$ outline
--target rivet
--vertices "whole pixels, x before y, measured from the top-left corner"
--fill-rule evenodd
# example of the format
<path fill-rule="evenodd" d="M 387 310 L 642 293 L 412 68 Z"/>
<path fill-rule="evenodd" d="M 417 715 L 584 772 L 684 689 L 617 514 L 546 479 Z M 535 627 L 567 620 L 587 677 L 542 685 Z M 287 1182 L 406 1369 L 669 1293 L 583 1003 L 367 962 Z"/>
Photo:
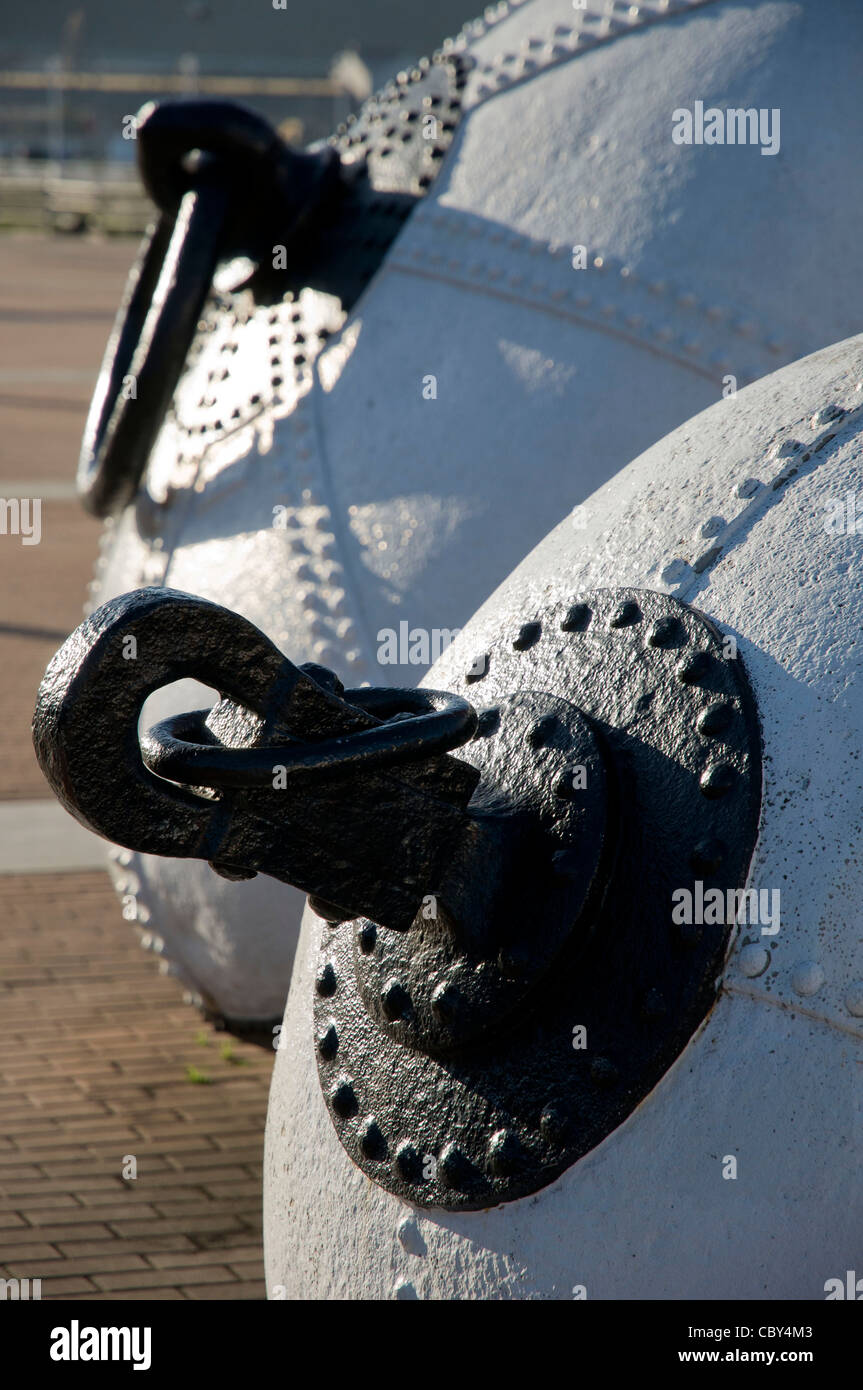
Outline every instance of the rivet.
<path fill-rule="evenodd" d="M 477 735 L 486 737 L 496 732 L 500 724 L 500 711 L 498 707 L 489 707 L 479 713 L 477 727 Z"/>
<path fill-rule="evenodd" d="M 443 1023 L 451 1023 L 459 1012 L 463 1001 L 460 991 L 452 983 L 444 981 L 436 986 L 431 997 L 431 1004 L 434 1012 Z"/>
<path fill-rule="evenodd" d="M 735 486 L 734 493 L 740 499 L 749 499 L 762 489 L 762 484 L 758 479 L 752 478 L 747 478 L 742 480 Z"/>
<path fill-rule="evenodd" d="M 718 735 L 728 728 L 734 712 L 732 706 L 725 701 L 714 701 L 707 705 L 697 719 L 697 727 L 700 733 L 709 736 Z"/>
<path fill-rule="evenodd" d="M 810 423 L 811 429 L 816 429 L 821 426 L 844 415 L 846 411 L 836 403 L 831 403 L 822 407 L 811 417 Z"/>
<path fill-rule="evenodd" d="M 427 1247 L 415 1217 L 407 1216 L 397 1226 L 397 1238 L 404 1249 L 409 1253 L 418 1256 L 427 1254 Z"/>
<path fill-rule="evenodd" d="M 357 1112 L 358 1105 L 355 1093 L 352 1085 L 348 1079 L 344 1078 L 336 1083 L 330 1092 L 330 1097 L 333 1110 L 343 1119 L 349 1118 Z"/>
<path fill-rule="evenodd" d="M 706 652 L 700 649 L 683 656 L 676 668 L 676 676 L 683 684 L 695 684 L 704 676 L 709 668 L 710 660 Z"/>
<path fill-rule="evenodd" d="M 567 1118 L 563 1110 L 557 1105 L 550 1103 L 545 1106 L 540 1117 L 540 1129 L 543 1136 L 549 1143 L 558 1143 L 564 1138 L 567 1127 Z"/>
<path fill-rule="evenodd" d="M 391 979 L 385 985 L 382 991 L 381 998 L 382 1007 L 385 1015 L 391 1022 L 401 1018 L 410 1005 L 409 996 L 401 983 L 395 979 Z"/>
<path fill-rule="evenodd" d="M 327 962 L 318 973 L 316 981 L 316 989 L 318 994 L 323 997 L 329 997 L 335 993 L 337 986 L 337 981 L 335 972 L 332 962 Z"/>
<path fill-rule="evenodd" d="M 638 604 L 631 600 L 627 600 L 618 605 L 613 612 L 609 620 L 609 626 L 615 630 L 635 623 L 641 619 L 641 612 Z"/>
<path fill-rule="evenodd" d="M 749 944 L 740 950 L 739 961 L 741 972 L 749 978 L 755 978 L 763 974 L 769 963 L 770 957 L 768 952 L 763 946 L 756 944 Z"/>
<path fill-rule="evenodd" d="M 490 657 L 489 653 L 483 653 L 476 656 L 470 666 L 465 673 L 465 680 L 469 683 L 473 683 L 482 679 L 487 675 L 489 667 Z"/>
<path fill-rule="evenodd" d="M 722 762 L 709 765 L 702 774 L 699 783 L 702 792 L 706 797 L 713 799 L 723 796 L 731 789 L 735 780 L 735 771 L 730 764 Z"/>
<path fill-rule="evenodd" d="M 516 1172 L 520 1166 L 523 1156 L 521 1145 L 517 1136 L 512 1130 L 500 1129 L 493 1134 L 489 1142 L 488 1149 L 489 1163 L 494 1173 L 501 1177 L 509 1176 Z"/>
<path fill-rule="evenodd" d="M 380 1160 L 387 1156 L 387 1146 L 383 1134 L 374 1116 L 368 1116 L 363 1123 L 360 1134 L 360 1145 L 367 1158 Z"/>
<path fill-rule="evenodd" d="M 802 442 L 792 439 L 787 439 L 773 446 L 771 453 L 771 457 L 775 459 L 791 458 L 800 451 L 802 447 Z"/>
<path fill-rule="evenodd" d="M 704 538 L 710 538 L 719 534 L 724 528 L 726 524 L 725 519 L 719 515 L 713 515 L 702 523 L 699 534 Z"/>
<path fill-rule="evenodd" d="M 395 1163 L 398 1170 L 403 1179 L 409 1182 L 419 1182 L 422 1176 L 422 1165 L 419 1153 L 409 1141 L 403 1139 L 397 1146 L 395 1156 Z"/>
<path fill-rule="evenodd" d="M 397 1283 L 394 1290 L 394 1296 L 397 1301 L 409 1301 L 418 1300 L 418 1295 L 413 1284 L 408 1281 L 402 1280 Z"/>
<path fill-rule="evenodd" d="M 527 741 L 530 747 L 537 749 L 547 744 L 553 737 L 558 727 L 558 721 L 554 715 L 545 715 L 534 722 L 530 727 L 527 733 Z"/>
<path fill-rule="evenodd" d="M 685 639 L 685 630 L 677 618 L 670 616 L 664 616 L 654 622 L 648 636 L 648 645 L 659 648 L 666 648 L 678 645 Z"/>
<path fill-rule="evenodd" d="M 585 630 L 590 620 L 591 611 L 587 604 L 577 603 L 569 608 L 561 622 L 561 630 L 568 632 Z"/>
<path fill-rule="evenodd" d="M 338 1049 L 338 1036 L 334 1025 L 330 1024 L 318 1037 L 317 1042 L 318 1051 L 320 1055 L 324 1060 L 329 1061 L 335 1056 Z"/>
<path fill-rule="evenodd" d="M 376 943 L 377 935 L 377 928 L 375 924 L 371 922 L 365 922 L 363 926 L 359 929 L 357 935 L 360 948 L 364 954 L 368 954 L 373 950 Z"/>
<path fill-rule="evenodd" d="M 852 983 L 845 997 L 845 1005 L 849 1012 L 855 1017 L 863 1017 L 863 981 L 858 980 Z"/>
<path fill-rule="evenodd" d="M 602 1086 L 610 1086 L 616 1083 L 619 1077 L 618 1067 L 606 1057 L 598 1056 L 592 1060 L 590 1068 L 590 1075 L 595 1084 Z"/>
<path fill-rule="evenodd" d="M 722 864 L 726 851 L 726 847 L 720 839 L 712 837 L 703 839 L 697 843 L 690 857 L 690 862 L 695 872 L 702 875 L 711 875 L 716 873 Z"/>
<path fill-rule="evenodd" d="M 517 651 L 524 651 L 536 644 L 542 634 L 542 628 L 539 622 L 534 621 L 523 624 L 512 643 L 513 649 Z"/>
<path fill-rule="evenodd" d="M 817 962 L 807 961 L 799 964 L 794 968 L 791 978 L 791 986 L 793 991 L 800 996 L 807 997 L 815 994 L 820 988 L 824 982 L 825 976 L 823 969 Z"/>
<path fill-rule="evenodd" d="M 438 1166 L 442 1179 L 447 1186 L 457 1188 L 465 1186 L 470 1176 L 470 1164 L 458 1146 L 453 1143 L 447 1143 L 441 1153 Z"/>

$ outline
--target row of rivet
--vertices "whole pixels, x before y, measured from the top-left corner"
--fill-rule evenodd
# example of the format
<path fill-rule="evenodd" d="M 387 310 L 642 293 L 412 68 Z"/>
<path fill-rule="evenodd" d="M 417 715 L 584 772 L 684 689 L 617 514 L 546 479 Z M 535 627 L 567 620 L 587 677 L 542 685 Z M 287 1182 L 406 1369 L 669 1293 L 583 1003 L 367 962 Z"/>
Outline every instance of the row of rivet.
<path fill-rule="evenodd" d="M 578 25 L 557 24 L 549 37 L 532 34 L 523 38 L 520 52 L 506 52 L 497 54 L 492 61 L 479 65 L 472 104 L 478 104 L 519 83 L 546 72 L 585 52 L 600 46 L 624 34 L 648 27 L 666 17 L 698 8 L 711 0 L 660 0 L 656 5 L 627 5 L 616 14 L 613 9 L 594 14 L 587 10 L 578 11 L 579 21 Z M 480 37 L 476 32 L 464 36 L 469 39 Z"/>
<path fill-rule="evenodd" d="M 778 491 L 793 477 L 797 470 L 836 438 L 841 431 L 855 426 L 863 409 L 863 404 L 847 407 L 831 401 L 808 416 L 808 426 L 818 437 L 807 445 L 791 433 L 773 441 L 768 452 L 768 460 L 780 463 L 779 472 L 766 482 L 748 475 L 737 482 L 732 489 L 732 496 L 747 503 L 729 522 L 721 515 L 712 515 L 699 527 L 699 537 L 711 540 L 711 545 L 693 560 L 676 557 L 661 564 L 659 577 L 662 583 L 679 594 L 683 586 L 712 566 L 720 557 L 728 543 L 749 521 L 753 513 L 760 508 L 769 493 Z M 855 385 L 855 393 L 863 392 L 863 381 Z"/>
<path fill-rule="evenodd" d="M 510 291 L 529 291 L 539 301 L 546 301 L 559 311 L 569 308 L 596 316 L 607 325 L 618 319 L 623 328 L 645 342 L 655 342 L 687 359 L 704 359 L 704 346 L 687 328 L 649 321 L 642 312 L 630 312 L 586 289 L 583 277 L 577 284 L 550 283 L 515 270 L 505 275 L 503 268 L 473 259 L 463 259 L 418 245 L 409 251 L 413 237 L 402 246 L 394 248 L 391 264 L 409 273 L 419 263 L 440 267 L 471 280 L 484 278 L 496 287 L 505 279 Z M 642 292 L 669 303 L 669 311 L 681 310 L 714 326 L 723 322 L 729 333 L 745 341 L 749 349 L 768 357 L 803 355 L 780 340 L 765 327 L 752 322 L 736 310 L 700 302 L 695 294 L 661 279 L 644 280 L 630 266 L 603 251 L 585 252 L 591 272 L 599 271 L 605 281 L 598 287 L 607 293 L 613 275 L 615 288 Z M 572 272 L 571 249 L 555 241 L 544 243 L 519 234 L 487 233 L 481 224 L 457 210 L 445 210 L 436 205 L 433 210 L 416 209 L 411 223 L 421 228 L 426 226 L 455 238 L 482 238 L 489 246 L 506 244 L 508 251 L 534 258 L 542 257 L 553 277 L 571 279 L 573 273 L 584 277 L 585 271 Z M 732 361 L 725 346 L 704 361 L 717 370 L 736 368 L 737 381 L 744 384 L 769 369 L 769 362 L 741 365 Z"/>
<path fill-rule="evenodd" d="M 811 960 L 796 963 L 789 971 L 791 991 L 802 998 L 808 998 L 818 993 L 827 980 L 827 975 L 819 962 Z M 741 948 L 738 957 L 738 963 L 742 974 L 751 980 L 764 975 L 771 962 L 771 953 L 759 943 L 749 943 Z M 846 989 L 843 1006 L 852 1017 L 863 1018 L 863 979 L 852 982 Z"/>
<path fill-rule="evenodd" d="M 703 795 L 712 799 L 724 796 L 734 785 L 737 776 L 729 763 L 716 762 L 709 765 L 701 775 L 700 784 Z M 714 701 L 699 712 L 696 728 L 706 737 L 717 737 L 727 729 L 733 716 L 733 707 L 724 701 Z M 685 685 L 697 684 L 703 680 L 712 664 L 709 654 L 700 648 L 681 657 L 675 669 L 676 678 Z M 681 644 L 686 632 L 677 618 L 665 616 L 652 625 L 647 640 L 650 646 L 665 648 Z M 609 628 L 616 631 L 641 621 L 641 610 L 634 600 L 625 600 L 615 608 L 609 619 Z M 593 616 L 587 604 L 579 603 L 569 608 L 560 622 L 561 631 L 582 632 L 586 630 Z M 513 651 L 522 652 L 536 644 L 542 634 L 542 624 L 533 621 L 522 625 L 512 642 Z M 491 653 L 486 651 L 476 656 L 463 676 L 469 685 L 483 680 L 490 670 Z M 564 774 L 560 785 L 566 789 L 569 785 Z"/>
<path fill-rule="evenodd" d="M 302 301 L 288 295 L 283 302 L 267 311 L 265 329 L 270 356 L 272 399 L 265 403 L 257 392 L 250 399 L 256 417 L 293 397 L 293 409 L 289 417 L 295 440 L 293 455 L 298 465 L 296 479 L 304 507 L 321 509 L 313 524 L 316 533 L 315 564 L 310 563 L 307 539 L 301 531 L 287 537 L 289 546 L 300 561 L 289 581 L 302 580 L 304 587 L 296 596 L 291 589 L 287 597 L 299 597 L 304 606 L 303 615 L 311 643 L 311 657 L 324 665 L 338 664 L 345 643 L 356 640 L 357 623 L 347 612 L 347 588 L 342 568 L 332 555 L 336 543 L 329 508 L 315 500 L 313 489 L 316 473 L 313 467 L 316 432 L 308 400 L 314 384 L 312 364 L 336 326 L 314 326 L 307 320 Z M 344 656 L 358 677 L 364 674 L 364 664 L 357 648 L 349 646 Z M 288 336 L 292 354 L 290 388 L 285 383 L 283 336 Z M 219 352 L 236 351 L 237 344 L 231 340 L 220 345 Z M 271 465 L 278 464 L 277 452 L 271 451 L 268 456 Z M 282 643 L 291 639 L 289 633 L 277 634 Z M 215 368 L 209 372 L 208 382 L 217 378 Z M 326 580 L 319 577 L 322 567 L 327 571 Z M 228 369 L 223 369 L 218 379 L 224 380 Z M 215 421 L 214 429 L 221 429 L 221 421 Z"/>
<path fill-rule="evenodd" d="M 505 1177 L 516 1171 L 523 1158 L 521 1142 L 513 1129 L 501 1128 L 492 1133 L 487 1145 L 486 1162 L 494 1177 Z M 450 1142 L 441 1149 L 437 1167 L 445 1184 L 455 1189 L 467 1187 L 476 1175 L 475 1166 L 458 1146 Z M 354 1119 L 361 1108 L 351 1076 L 342 1073 L 330 1086 L 328 1097 L 333 1112 L 342 1121 Z M 389 1152 L 387 1141 L 374 1115 L 366 1115 L 359 1122 L 359 1142 L 365 1157 L 384 1162 Z M 394 1162 L 404 1181 L 419 1185 L 427 1177 L 423 1171 L 424 1158 L 410 1141 L 403 1139 L 395 1147 Z M 539 1130 L 544 1140 L 552 1145 L 562 1141 L 569 1121 L 558 1103 L 552 1102 L 544 1107 L 539 1118 Z M 608 1057 L 598 1056 L 591 1060 L 589 1071 L 591 1081 L 599 1088 L 608 1088 L 619 1083 L 620 1071 Z M 331 1063 L 336 1059 L 339 1043 L 335 1025 L 331 1020 L 317 1036 L 317 1049 L 323 1061 Z M 332 962 L 326 962 L 317 975 L 316 986 L 319 996 L 330 997 L 336 992 L 338 982 Z M 663 1013 L 665 1006 L 657 990 L 651 990 L 643 1002 L 642 1015 L 645 1021 L 653 1021 Z"/>

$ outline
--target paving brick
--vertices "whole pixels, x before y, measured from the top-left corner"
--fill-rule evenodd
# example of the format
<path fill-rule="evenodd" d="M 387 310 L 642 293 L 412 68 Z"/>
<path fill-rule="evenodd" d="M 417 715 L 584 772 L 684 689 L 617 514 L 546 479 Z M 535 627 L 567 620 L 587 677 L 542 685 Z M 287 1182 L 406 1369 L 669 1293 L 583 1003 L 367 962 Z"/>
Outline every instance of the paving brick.
<path fill-rule="evenodd" d="M 76 1208 L 80 1206 L 73 1195 L 56 1192 L 43 1195 L 29 1195 L 24 1202 L 20 1195 L 10 1196 L 0 1196 L 0 1226 L 4 1225 L 3 1218 L 3 1213 L 15 1212 L 21 1210 L 25 1206 L 28 1213 L 44 1209 L 54 1211 L 60 1208 Z"/>
<path fill-rule="evenodd" d="M 240 1281 L 246 1282 L 263 1281 L 264 1272 L 262 1252 L 257 1257 L 251 1260 L 231 1260 L 228 1267 Z"/>
<path fill-rule="evenodd" d="M 4 1232 L 8 1229 L 26 1227 L 26 1223 L 20 1215 L 15 1211 L 10 1211 L 4 1212 L 0 1209 L 0 1227 Z"/>
<path fill-rule="evenodd" d="M 112 1178 L 107 1175 L 90 1176 L 76 1175 L 71 1184 L 67 1177 L 55 1178 L 43 1177 L 39 1179 L 18 1180 L 8 1181 L 0 1185 L 0 1189 L 12 1196 L 19 1197 L 25 1207 L 32 1199 L 44 1197 L 49 1198 L 52 1193 L 69 1193 L 73 1185 L 75 1195 L 83 1200 L 85 1193 L 113 1191 L 118 1192 L 121 1187 L 118 1168 L 117 1181 L 112 1189 Z"/>
<path fill-rule="evenodd" d="M 60 1225 L 48 1228 L 42 1227 L 36 1228 L 32 1226 L 4 1230 L 2 1237 L 4 1251 L 7 1255 L 14 1246 L 30 1243 L 36 1240 L 50 1244 L 83 1240 L 112 1240 L 113 1233 L 105 1226 L 94 1222 L 89 1225 Z"/>
<path fill-rule="evenodd" d="M 89 1157 L 87 1148 L 82 1144 L 64 1142 L 47 1145 L 26 1142 L 26 1154 L 24 1141 L 19 1147 L 19 1155 L 18 1164 L 14 1160 L 14 1154 L 0 1155 L 0 1180 L 2 1182 L 4 1171 L 7 1167 L 16 1168 L 20 1165 L 21 1157 L 25 1157 L 32 1164 L 40 1165 L 44 1160 L 51 1161 L 59 1158 L 61 1152 L 65 1160 L 84 1159 Z"/>
<path fill-rule="evenodd" d="M 86 1224 L 96 1222 L 112 1223 L 129 1215 L 129 1207 L 118 1203 L 114 1205 L 71 1209 L 50 1209 L 27 1212 L 33 1226 L 69 1224 Z M 142 1221 L 156 1214 L 154 1208 L 144 1205 L 135 1205 L 134 1210 L 135 1220 Z"/>
<path fill-rule="evenodd" d="M 84 1157 L 75 1160 L 51 1159 L 40 1163 L 40 1169 L 48 1176 L 54 1178 L 68 1178 L 73 1185 L 78 1183 L 79 1179 L 93 1177 L 103 1173 L 107 1176 L 108 1168 L 103 1158 L 94 1154 L 85 1152 Z M 144 1155 L 140 1151 L 135 1155 L 138 1159 L 138 1167 L 139 1181 L 145 1170 L 149 1174 L 160 1172 L 175 1172 L 174 1168 L 160 1155 Z M 122 1155 L 117 1154 L 116 1161 L 112 1168 L 116 1174 L 120 1174 L 120 1162 Z M 0 1171 L 0 1180 L 4 1177 Z"/>
<path fill-rule="evenodd" d="M 149 1180 L 139 1179 L 134 1183 L 125 1184 L 121 1199 L 126 1204 L 120 1214 L 137 1215 L 141 1205 L 162 1205 L 167 1201 L 177 1210 L 194 1209 L 206 1203 L 212 1211 L 215 1203 L 202 1192 L 192 1187 L 174 1187 L 160 1186 L 158 1180 L 161 1174 Z M 104 1188 L 99 1192 L 76 1192 L 84 1206 L 102 1208 L 117 1194 Z M 100 1211 L 100 1219 L 106 1219 L 104 1213 Z M 169 1210 L 165 1215 L 171 1215 Z"/>
<path fill-rule="evenodd" d="M 243 1222 L 237 1230 L 217 1232 L 203 1232 L 195 1234 L 194 1238 L 196 1246 L 202 1250 L 212 1251 L 221 1250 L 233 1250 L 239 1248 L 247 1248 L 251 1243 L 261 1247 L 262 1243 L 259 1233 L 250 1230 L 248 1224 Z M 230 1258 L 226 1255 L 226 1262 Z"/>
<path fill-rule="evenodd" d="M 260 1179 L 243 1178 L 227 1182 L 220 1182 L 213 1184 L 208 1181 L 206 1187 L 206 1191 L 209 1196 L 219 1199 L 239 1198 L 247 1198 L 259 1200 L 261 1191 Z M 160 1205 L 164 1205 L 161 1198 Z"/>
<path fill-rule="evenodd" d="M 152 1203 L 164 1217 L 179 1220 L 184 1213 L 208 1214 L 218 1211 L 244 1216 L 248 1215 L 253 1216 L 259 1211 L 260 1197 L 227 1197 L 216 1200 L 207 1196 L 191 1196 L 181 1201 L 163 1200 L 155 1193 L 152 1198 Z"/>
<path fill-rule="evenodd" d="M 244 1228 L 235 1216 L 223 1215 L 216 1211 L 213 1215 L 192 1214 L 186 1216 L 180 1221 L 164 1219 L 150 1223 L 139 1220 L 116 1220 L 111 1222 L 111 1229 L 123 1238 L 133 1238 L 151 1233 L 170 1235 L 177 1231 L 187 1235 L 193 1236 L 199 1233 L 238 1231 Z"/>
<path fill-rule="evenodd" d="M 180 1290 L 172 1288 L 164 1289 L 135 1289 L 124 1291 L 115 1291 L 76 1295 L 67 1295 L 69 1301 L 79 1302 L 154 1301 L 184 1301 L 186 1296 Z M 241 1290 L 244 1286 L 237 1284 L 237 1288 Z"/>
<path fill-rule="evenodd" d="M 249 1161 L 254 1162 L 260 1171 L 263 1145 L 262 1139 L 258 1143 L 243 1150 L 235 1150 L 228 1155 L 214 1147 L 197 1153 L 182 1152 L 174 1150 L 165 1152 L 165 1157 L 172 1167 L 181 1172 L 202 1172 L 207 1169 L 217 1169 L 229 1164 L 245 1163 Z"/>
<path fill-rule="evenodd" d="M 56 1251 L 55 1256 L 59 1259 L 63 1277 L 80 1275 L 85 1276 L 113 1272 L 121 1272 L 146 1271 L 149 1267 L 141 1255 L 120 1253 L 107 1253 L 101 1246 L 98 1254 L 62 1259 Z M 47 1261 L 40 1262 L 31 1258 L 27 1260 L 26 1266 L 22 1265 L 23 1256 L 18 1255 L 9 1265 L 13 1275 L 17 1277 L 51 1277 L 51 1269 L 44 1273 L 43 1264 L 48 1265 Z"/>
<path fill-rule="evenodd" d="M 42 1296 L 43 1300 L 63 1297 L 72 1293 L 90 1291 L 95 1287 L 90 1280 L 82 1277 L 66 1278 L 61 1277 L 43 1279 L 42 1290 Z"/>
<path fill-rule="evenodd" d="M 192 1268 L 201 1265 L 225 1264 L 232 1268 L 235 1262 L 248 1263 L 256 1261 L 261 1265 L 263 1257 L 262 1249 L 257 1245 L 247 1243 L 230 1249 L 224 1246 L 196 1252 L 193 1259 L 186 1254 L 178 1252 L 161 1254 L 152 1254 L 147 1257 L 150 1264 L 155 1268 L 164 1269 Z"/>
<path fill-rule="evenodd" d="M 60 1251 L 51 1245 L 43 1243 L 36 1243 L 28 1244 L 24 1243 L 15 1247 L 13 1263 L 22 1260 L 45 1261 L 62 1258 Z M 0 1264 L 0 1269 L 5 1269 L 11 1274 L 11 1266 L 9 1262 L 4 1266 Z"/>
<path fill-rule="evenodd" d="M 151 1270 L 145 1273 L 114 1274 L 94 1275 L 94 1282 L 103 1290 L 139 1288 L 175 1287 L 185 1282 L 194 1282 L 198 1284 L 225 1282 L 237 1282 L 236 1277 L 224 1266 L 199 1267 L 193 1269 L 187 1268 L 174 1270 Z"/>
<path fill-rule="evenodd" d="M 183 1286 L 180 1291 L 185 1298 L 196 1301 L 207 1300 L 243 1301 L 254 1300 L 266 1301 L 266 1291 L 264 1282 L 258 1283 L 238 1283 L 210 1285 L 200 1284 Z"/>
<path fill-rule="evenodd" d="M 193 1190 L 197 1187 L 209 1191 L 213 1183 L 224 1183 L 228 1184 L 245 1182 L 249 1177 L 243 1167 L 210 1166 L 209 1164 L 200 1167 L 198 1171 L 190 1170 L 183 1171 L 179 1176 L 175 1175 L 177 1185 L 181 1185 L 187 1190 Z M 258 1191 L 260 1191 L 260 1178 L 258 1178 Z"/>
<path fill-rule="evenodd" d="M 137 1235 L 134 1240 L 123 1241 L 113 1232 L 106 1231 L 105 1235 L 101 1240 L 93 1241 L 70 1242 L 66 1236 L 57 1244 L 63 1258 L 73 1258 L 99 1252 L 111 1253 L 127 1249 L 148 1258 L 151 1252 L 194 1252 L 196 1248 L 190 1237 L 177 1233 L 150 1235 Z"/>

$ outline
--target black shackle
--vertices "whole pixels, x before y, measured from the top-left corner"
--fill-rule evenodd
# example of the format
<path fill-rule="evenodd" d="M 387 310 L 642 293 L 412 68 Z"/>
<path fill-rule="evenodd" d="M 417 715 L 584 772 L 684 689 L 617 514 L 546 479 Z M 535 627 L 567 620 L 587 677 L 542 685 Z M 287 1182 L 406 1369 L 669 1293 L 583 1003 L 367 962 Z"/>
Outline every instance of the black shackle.
<path fill-rule="evenodd" d="M 345 915 L 367 912 L 397 927 L 410 925 L 426 892 L 440 877 L 453 843 L 466 826 L 463 812 L 479 774 L 445 753 L 473 736 L 478 719 L 470 704 L 459 696 L 428 690 L 344 689 L 332 673 L 313 664 L 296 667 L 252 623 L 217 605 L 177 591 L 154 588 L 129 593 L 102 606 L 71 635 L 47 668 L 34 717 L 34 743 L 40 764 L 58 798 L 79 821 L 103 837 L 141 852 L 205 859 L 228 878 L 245 878 L 264 871 L 344 909 Z M 168 719 L 139 740 L 138 725 L 144 701 L 157 689 L 190 676 L 220 691 L 216 707 Z M 423 835 L 405 833 L 410 820 L 423 824 Z M 210 788 L 204 797 L 190 787 Z"/>
<path fill-rule="evenodd" d="M 332 148 L 308 154 L 291 150 L 263 118 L 231 102 L 147 103 L 135 119 L 139 170 L 145 187 L 160 211 L 156 222 L 144 238 L 111 333 L 86 424 L 77 473 L 78 492 L 88 510 L 101 517 L 121 510 L 135 494 L 162 420 L 170 404 L 219 262 L 244 254 L 257 264 L 272 256 L 273 244 L 284 244 L 288 255 L 312 233 L 316 218 L 341 187 L 339 155 Z"/>

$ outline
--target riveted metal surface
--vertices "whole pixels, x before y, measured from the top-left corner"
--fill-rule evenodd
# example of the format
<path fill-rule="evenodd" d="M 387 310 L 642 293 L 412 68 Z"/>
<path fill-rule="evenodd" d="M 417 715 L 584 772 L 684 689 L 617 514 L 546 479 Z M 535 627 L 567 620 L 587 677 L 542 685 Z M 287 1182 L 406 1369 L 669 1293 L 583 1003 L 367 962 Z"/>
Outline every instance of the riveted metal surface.
<path fill-rule="evenodd" d="M 468 54 L 455 53 L 426 60 L 368 100 L 321 148 L 333 148 L 340 156 L 343 185 L 340 199 L 315 227 L 315 233 L 281 269 L 262 263 L 248 282 L 258 301 L 267 302 L 310 287 L 339 297 L 344 311 L 350 310 L 377 270 L 410 213 L 434 181 L 461 119 L 463 90 L 474 61 Z"/>
<path fill-rule="evenodd" d="M 610 1133 L 650 1091 L 685 1045 L 712 1004 L 732 924 L 674 927 L 672 912 L 674 890 L 736 889 L 744 883 L 755 840 L 761 793 L 760 742 L 754 701 L 740 660 L 708 619 L 678 600 L 646 590 L 602 590 L 562 597 L 543 612 L 502 619 L 494 640 L 463 678 L 472 702 L 489 701 L 474 740 L 459 753 L 482 773 L 469 809 L 535 797 L 542 810 L 529 864 L 512 873 L 484 939 L 460 943 L 444 921 L 419 915 L 405 934 L 359 919 L 324 932 L 314 1009 L 319 1077 L 336 1131 L 348 1153 L 377 1183 L 419 1205 L 471 1210 L 510 1200 L 542 1188 Z M 584 908 L 562 922 L 555 919 L 570 890 L 559 883 L 573 873 Z M 513 641 L 528 620 L 542 629 L 528 647 Z M 552 819 L 552 797 L 561 801 L 561 819 Z M 578 1028 L 586 1029 L 587 1047 L 578 1046 Z M 715 706 L 726 712 L 715 728 Z"/>

